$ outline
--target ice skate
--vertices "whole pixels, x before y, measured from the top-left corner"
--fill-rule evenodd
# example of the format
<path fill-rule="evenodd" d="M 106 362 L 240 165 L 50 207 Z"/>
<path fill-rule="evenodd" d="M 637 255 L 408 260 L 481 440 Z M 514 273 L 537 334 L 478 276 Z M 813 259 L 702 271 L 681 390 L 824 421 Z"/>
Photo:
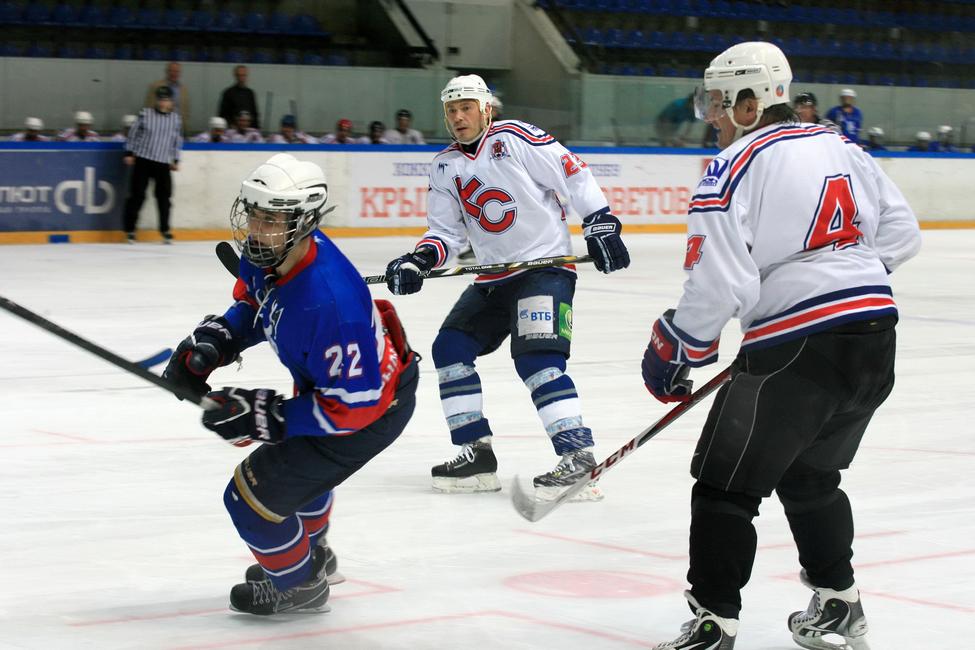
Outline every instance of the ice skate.
<path fill-rule="evenodd" d="M 870 650 L 865 637 L 868 628 L 856 586 L 840 591 L 815 586 L 810 583 L 804 569 L 800 574 L 800 579 L 804 585 L 815 591 L 806 611 L 792 613 L 788 619 L 788 625 L 794 640 L 799 646 L 812 650 Z"/>
<path fill-rule="evenodd" d="M 591 451 L 587 449 L 578 449 L 564 454 L 559 462 L 553 470 L 535 477 L 533 481 L 536 498 L 540 500 L 551 500 L 556 498 L 567 488 L 571 486 L 593 469 L 597 464 Z M 604 496 L 595 479 L 568 501 L 576 502 L 581 501 L 597 501 L 602 500 Z"/>
<path fill-rule="evenodd" d="M 327 612 L 331 608 L 326 604 L 329 596 L 329 587 L 325 570 L 325 550 L 317 546 L 313 549 L 311 559 L 313 566 L 312 575 L 306 582 L 285 591 L 279 591 L 266 576 L 261 580 L 238 584 L 233 587 L 230 594 L 230 608 L 235 611 L 264 616 L 285 613 Z"/>
<path fill-rule="evenodd" d="M 497 461 L 489 441 L 478 440 L 463 445 L 457 457 L 440 465 L 433 467 L 431 471 L 433 489 L 440 492 L 449 493 L 494 492 L 502 490 L 496 474 L 497 468 Z"/>
<path fill-rule="evenodd" d="M 339 584 L 345 581 L 344 576 L 337 571 L 337 557 L 333 550 L 327 544 L 325 536 L 323 534 L 318 540 L 317 545 L 324 550 L 325 556 L 325 570 L 328 583 L 331 585 Z M 255 563 L 248 567 L 245 573 L 245 580 L 249 582 L 254 582 L 261 581 L 266 579 L 266 575 L 260 564 Z"/>
<path fill-rule="evenodd" d="M 739 622 L 737 619 L 720 617 L 705 609 L 699 604 L 689 590 L 683 593 L 697 616 L 681 626 L 681 635 L 673 641 L 656 645 L 653 650 L 733 650 Z"/>

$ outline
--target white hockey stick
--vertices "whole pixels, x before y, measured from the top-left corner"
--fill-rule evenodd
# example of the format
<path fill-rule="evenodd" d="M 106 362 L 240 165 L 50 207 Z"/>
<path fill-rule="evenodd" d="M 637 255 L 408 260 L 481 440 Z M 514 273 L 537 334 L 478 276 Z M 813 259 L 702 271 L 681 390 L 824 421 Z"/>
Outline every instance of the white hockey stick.
<path fill-rule="evenodd" d="M 512 503 L 516 511 L 526 520 L 534 522 L 539 520 L 583 490 L 590 482 L 600 477 L 630 453 L 652 438 L 730 379 L 732 367 L 728 367 L 691 394 L 688 400 L 678 404 L 655 423 L 643 431 L 595 467 L 590 473 L 565 489 L 556 498 L 541 500 L 528 494 L 522 489 L 517 475 L 513 480 L 511 492 Z"/>

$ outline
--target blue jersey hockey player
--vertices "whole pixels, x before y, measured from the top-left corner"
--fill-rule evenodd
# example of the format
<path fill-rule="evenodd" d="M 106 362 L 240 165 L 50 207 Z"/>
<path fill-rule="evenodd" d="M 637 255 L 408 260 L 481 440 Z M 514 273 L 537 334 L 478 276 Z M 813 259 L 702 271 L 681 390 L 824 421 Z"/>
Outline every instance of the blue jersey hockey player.
<path fill-rule="evenodd" d="M 209 316 L 177 348 L 164 375 L 202 395 L 210 390 L 205 381 L 214 369 L 234 362 L 246 348 L 266 340 L 294 379 L 294 397 L 286 398 L 268 389 L 225 388 L 208 394 L 219 406 L 203 413 L 203 425 L 237 446 L 263 443 L 237 467 L 224 493 L 224 503 L 238 531 L 258 562 L 246 571 L 246 581 L 232 588 L 229 601 L 233 610 L 261 615 L 303 610 L 324 612 L 329 593 L 329 574 L 334 574 L 334 556 L 324 543 L 334 488 L 395 440 L 413 415 L 419 358 L 410 351 L 396 313 L 387 301 L 373 301 L 364 282 L 350 261 L 317 228 L 328 195 L 322 169 L 287 154 L 277 154 L 246 177 L 231 213 L 231 224 L 242 256 L 234 303 L 221 317 Z"/>

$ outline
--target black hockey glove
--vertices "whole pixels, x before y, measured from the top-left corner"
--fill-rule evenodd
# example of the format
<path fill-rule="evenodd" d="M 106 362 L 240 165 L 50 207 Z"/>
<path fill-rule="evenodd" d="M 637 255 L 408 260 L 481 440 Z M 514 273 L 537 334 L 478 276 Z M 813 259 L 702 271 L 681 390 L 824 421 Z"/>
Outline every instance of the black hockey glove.
<path fill-rule="evenodd" d="M 225 387 L 221 390 L 210 393 L 206 396 L 218 404 L 218 408 L 204 411 L 202 417 L 203 426 L 213 431 L 235 446 L 244 447 L 255 441 L 272 444 L 276 444 L 284 439 L 286 427 L 282 412 L 283 397 L 271 389 L 261 389 L 251 390 L 240 388 Z"/>
<path fill-rule="evenodd" d="M 421 273 L 433 269 L 437 260 L 437 253 L 430 246 L 422 246 L 412 253 L 405 254 L 393 260 L 388 264 L 385 275 L 388 289 L 395 295 L 404 295 L 419 292 L 422 286 L 423 280 Z"/>
<path fill-rule="evenodd" d="M 231 363 L 239 357 L 239 346 L 235 340 L 227 322 L 224 318 L 208 315 L 197 327 L 192 334 L 181 342 L 170 359 L 162 376 L 202 397 L 210 391 L 210 386 L 205 382 L 214 369 Z"/>
<path fill-rule="evenodd" d="M 589 215 L 583 219 L 583 231 L 589 255 L 594 258 L 594 264 L 599 271 L 607 274 L 630 266 L 630 255 L 620 236 L 622 228 L 620 221 L 606 208 Z"/>

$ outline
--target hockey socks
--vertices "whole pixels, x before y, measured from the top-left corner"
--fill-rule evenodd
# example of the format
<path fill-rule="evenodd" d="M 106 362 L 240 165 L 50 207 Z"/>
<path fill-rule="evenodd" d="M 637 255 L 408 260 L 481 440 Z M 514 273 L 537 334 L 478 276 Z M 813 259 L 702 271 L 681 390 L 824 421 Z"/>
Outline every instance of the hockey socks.
<path fill-rule="evenodd" d="M 575 386 L 570 377 L 565 374 L 566 359 L 563 354 L 552 352 L 523 353 L 514 359 L 516 369 L 531 393 L 532 399 L 547 433 L 552 441 L 556 453 L 561 456 L 576 450 L 593 446 L 591 430 L 583 426 L 581 406 Z"/>

